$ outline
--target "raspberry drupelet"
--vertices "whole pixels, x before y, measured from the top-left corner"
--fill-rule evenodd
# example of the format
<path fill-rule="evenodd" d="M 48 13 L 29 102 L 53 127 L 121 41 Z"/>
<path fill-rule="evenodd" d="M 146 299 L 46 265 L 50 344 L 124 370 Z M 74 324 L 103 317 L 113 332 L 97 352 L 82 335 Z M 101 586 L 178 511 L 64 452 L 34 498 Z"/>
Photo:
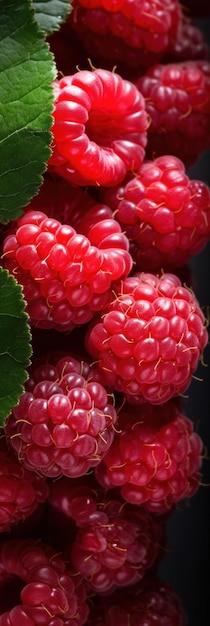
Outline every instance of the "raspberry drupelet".
<path fill-rule="evenodd" d="M 208 340 L 208 333 L 206 328 L 204 315 L 193 292 L 182 286 L 180 279 L 176 275 L 164 273 L 159 276 L 154 274 L 141 272 L 127 278 L 121 282 L 121 290 L 117 293 L 104 314 L 101 321 L 95 321 L 89 328 L 86 334 L 86 348 L 94 359 L 98 361 L 98 365 L 103 375 L 104 384 L 108 385 L 110 389 L 118 390 L 125 394 L 137 396 L 154 404 L 160 404 L 175 396 L 182 394 L 189 386 L 192 376 L 198 365 L 199 360 Z"/>
<path fill-rule="evenodd" d="M 88 363 L 68 355 L 60 357 L 59 353 L 42 359 L 42 364 L 36 363 L 33 367 L 18 406 L 14 408 L 7 420 L 4 429 L 6 435 L 10 441 L 24 467 L 31 470 L 38 471 L 41 476 L 58 477 L 63 474 L 72 477 L 77 477 L 85 474 L 91 468 L 98 464 L 111 445 L 114 435 L 113 426 L 117 419 L 117 414 L 113 405 L 114 399 L 112 395 L 108 397 L 106 390 L 98 380 L 98 375 Z"/>
<path fill-rule="evenodd" d="M 134 84 L 122 78 L 119 74 L 102 69 L 97 69 L 93 71 L 83 70 L 72 75 L 63 77 L 60 81 L 54 81 L 54 121 L 52 129 L 53 138 L 52 149 L 52 154 L 49 160 L 49 170 L 54 172 L 76 185 L 101 185 L 110 186 L 122 181 L 128 171 L 135 171 L 143 161 L 147 139 L 148 116 L 145 110 L 145 103 L 142 95 Z"/>
<path fill-rule="evenodd" d="M 198 489 L 201 479 L 202 452 L 203 444 L 201 438 L 194 432 L 192 421 L 185 416 L 182 410 L 174 399 L 156 407 L 146 403 L 137 407 L 125 405 L 119 416 L 118 429 L 111 447 L 103 460 L 95 470 L 96 480 L 106 489 L 118 487 L 124 500 L 134 505 L 141 505 L 147 510 L 157 514 L 170 512 L 174 504 L 181 500 L 191 497 Z"/>
<path fill-rule="evenodd" d="M 210 237 L 210 190 L 206 184 L 198 180 L 190 180 L 186 173 L 184 165 L 176 156 L 166 155 L 150 161 L 144 161 L 135 177 L 130 175 L 120 186 L 101 191 L 101 197 L 109 206 L 113 210 L 113 214 L 130 241 L 130 251 L 135 262 L 135 269 L 148 271 L 173 270 L 183 265 L 194 255 L 201 251 L 207 243 Z"/>

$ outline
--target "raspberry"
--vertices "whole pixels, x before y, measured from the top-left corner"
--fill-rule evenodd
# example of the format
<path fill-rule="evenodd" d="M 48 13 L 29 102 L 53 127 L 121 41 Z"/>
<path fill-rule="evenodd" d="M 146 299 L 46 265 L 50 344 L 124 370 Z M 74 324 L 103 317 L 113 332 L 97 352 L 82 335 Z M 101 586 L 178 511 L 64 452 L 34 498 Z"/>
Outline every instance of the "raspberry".
<path fill-rule="evenodd" d="M 86 237 L 77 233 L 70 225 L 61 224 L 58 220 L 48 218 L 43 212 L 35 211 L 28 211 L 17 222 L 15 233 L 11 232 L 6 238 L 3 245 L 4 259 L 4 267 L 17 278 L 18 282 L 22 284 L 31 325 L 43 328 L 53 328 L 60 331 L 72 330 L 76 325 L 84 324 L 94 317 L 95 313 L 103 309 L 112 298 L 112 290 L 116 281 L 129 273 L 132 267 L 132 259 L 128 251 L 129 243 L 127 239 L 121 232 L 119 224 L 113 220 L 107 225 L 98 227 L 99 233 L 94 236 L 98 243 L 91 245 L 91 241 Z M 113 229 L 117 236 L 117 241 L 113 236 Z"/>
<path fill-rule="evenodd" d="M 187 61 L 180 63 L 174 63 L 166 65 L 156 65 L 150 68 L 145 75 L 138 78 L 135 83 L 145 98 L 146 108 L 151 120 L 148 132 L 147 158 L 152 158 L 163 155 L 172 154 L 181 159 L 187 167 L 196 161 L 200 154 L 210 146 L 210 63 L 206 61 Z"/>
<path fill-rule="evenodd" d="M 143 577 L 147 569 L 153 566 L 160 551 L 160 542 L 162 538 L 163 523 L 162 519 L 146 512 L 143 508 L 133 506 L 124 503 L 117 490 L 107 494 L 94 481 L 90 482 L 77 481 L 77 485 L 69 480 L 64 478 L 51 484 L 49 500 L 52 507 L 64 513 L 75 520 L 77 528 L 74 540 L 70 544 L 70 532 L 67 544 L 67 552 L 75 570 L 80 572 L 87 583 L 89 589 L 98 593 L 111 592 L 117 587 L 132 585 Z"/>
<path fill-rule="evenodd" d="M 85 590 L 79 577 L 67 567 L 61 557 L 56 554 L 50 546 L 39 541 L 24 540 L 12 540 L 2 543 L 0 547 L 0 587 L 1 591 L 0 608 L 0 626 L 14 626 L 15 624 L 27 626 L 35 626 L 39 624 L 45 626 L 81 626 L 87 621 L 88 611 Z"/>
<path fill-rule="evenodd" d="M 197 491 L 200 481 L 200 474 L 202 442 L 200 438 L 193 430 L 193 422 L 187 418 L 173 399 L 162 405 L 154 406 L 148 403 L 137 407 L 127 405 L 121 412 L 118 424 L 119 433 L 115 435 L 113 443 L 105 458 L 95 470 L 96 478 L 101 485 L 106 488 L 120 487 L 122 497 L 128 502 L 134 505 L 142 505 L 146 510 L 156 513 L 163 513 L 172 509 L 173 504 L 185 498 L 191 497 Z"/>
<path fill-rule="evenodd" d="M 194 255 L 204 248 L 210 237 L 210 190 L 204 183 L 198 180 L 190 180 L 185 171 L 184 164 L 176 157 L 167 155 L 152 161 L 144 161 L 135 177 L 131 176 L 122 184 L 103 192 L 102 198 L 112 209 L 116 218 L 130 241 L 130 249 L 136 265 L 139 269 L 147 271 L 171 270 L 183 265 Z"/>
<path fill-rule="evenodd" d="M 175 37 L 162 61 L 165 63 L 174 63 L 199 59 L 208 59 L 210 50 L 204 33 L 194 21 L 190 17 L 183 16 L 183 18 L 179 25 L 176 37 Z"/>
<path fill-rule="evenodd" d="M 5 427 L 5 432 L 22 463 L 28 469 L 38 470 L 42 476 L 56 477 L 63 474 L 73 477 L 81 476 L 98 463 L 111 445 L 114 434 L 113 426 L 118 418 L 112 402 L 108 397 L 105 388 L 98 382 L 97 373 L 87 362 L 80 361 L 68 355 L 61 358 L 55 353 L 54 358 L 48 359 L 43 357 L 41 365 L 36 364 L 25 386 L 25 393 L 21 396 L 19 404 L 8 418 Z"/>
<path fill-rule="evenodd" d="M 86 347 L 93 358 L 98 360 L 99 367 L 103 374 L 104 383 L 110 387 L 127 394 L 141 397 L 154 404 L 160 404 L 183 393 L 190 384 L 192 375 L 197 367 L 200 356 L 208 340 L 208 334 L 206 329 L 204 316 L 193 293 L 182 285 L 178 277 L 172 274 L 164 274 L 160 276 L 142 272 L 122 281 L 121 290 L 106 311 L 101 322 L 96 322 L 91 326 L 86 334 Z"/>
<path fill-rule="evenodd" d="M 146 68 L 161 58 L 176 34 L 181 17 L 181 10 L 177 0 L 134 0 L 119 0 L 114 2 L 109 0 L 74 0 L 72 4 L 73 10 L 69 22 L 82 42 L 88 54 L 101 62 L 103 66 L 107 63 L 113 64 L 113 60 L 119 65 L 121 73 L 128 68 Z"/>
<path fill-rule="evenodd" d="M 103 185 L 108 186 L 116 184 L 122 180 L 128 171 L 132 171 L 139 167 L 144 158 L 147 138 L 148 117 L 145 110 L 144 98 L 134 84 L 124 79 L 119 75 L 102 69 L 98 69 L 94 71 L 83 70 L 53 83 L 55 97 L 54 124 L 52 129 L 53 137 L 53 151 L 49 161 L 49 168 L 76 185 Z"/>
<path fill-rule="evenodd" d="M 168 584 L 151 575 L 143 579 L 141 583 L 130 589 L 117 590 L 111 595 L 105 598 L 94 598 L 90 610 L 89 618 L 87 622 L 87 626 L 114 626 L 118 625 L 123 626 L 152 626 L 156 624 L 159 626 L 186 626 L 186 616 L 180 602 L 178 597 Z"/>
<path fill-rule="evenodd" d="M 48 495 L 48 488 L 44 479 L 37 474 L 25 470 L 7 445 L 5 437 L 1 436 L 0 443 L 0 532 L 8 531 L 13 525 L 28 517 L 37 509 L 38 505 L 46 500 Z"/>

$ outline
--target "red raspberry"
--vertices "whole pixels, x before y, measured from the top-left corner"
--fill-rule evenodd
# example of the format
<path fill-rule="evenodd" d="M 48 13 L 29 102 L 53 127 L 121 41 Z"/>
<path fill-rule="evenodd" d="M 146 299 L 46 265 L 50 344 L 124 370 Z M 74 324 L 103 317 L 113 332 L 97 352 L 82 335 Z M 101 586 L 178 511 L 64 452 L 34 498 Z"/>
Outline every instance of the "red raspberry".
<path fill-rule="evenodd" d="M 28 471 L 24 469 L 8 446 L 5 437 L 1 436 L 0 443 L 0 532 L 8 531 L 13 525 L 31 515 L 37 509 L 38 505 L 46 500 L 48 495 L 48 487 L 44 479 L 37 474 Z"/>
<path fill-rule="evenodd" d="M 176 157 L 167 155 L 152 161 L 145 161 L 135 177 L 131 176 L 122 184 L 103 192 L 102 198 L 112 209 L 116 218 L 130 241 L 130 251 L 138 268 L 147 271 L 158 271 L 163 268 L 169 270 L 183 265 L 194 255 L 204 248 L 210 237 L 210 190 L 204 183 L 198 180 L 190 180 L 185 171 L 184 164 Z"/>
<path fill-rule="evenodd" d="M 64 474 L 68 476 L 75 477 L 83 475 L 92 467 L 98 464 L 112 443 L 114 432 L 113 426 L 118 418 L 112 402 L 108 397 L 105 389 L 98 381 L 97 371 L 86 362 L 77 360 L 68 355 L 61 358 L 55 352 L 54 359 L 45 358 L 40 366 L 35 365 L 25 387 L 25 393 L 21 396 L 19 404 L 8 418 L 5 427 L 5 432 L 24 467 L 39 471 L 40 475 L 54 477 Z"/>
<path fill-rule="evenodd" d="M 181 9 L 177 0 L 127 0 L 73 0 L 73 10 L 69 20 L 83 44 L 88 54 L 101 61 L 103 66 L 107 62 L 113 66 L 113 61 L 122 68 L 122 72 L 129 68 L 148 67 L 161 58 L 176 34 L 181 17 Z"/>
<path fill-rule="evenodd" d="M 199 59 L 205 60 L 209 58 L 210 49 L 203 31 L 190 17 L 183 16 L 182 20 L 180 22 L 176 36 L 169 47 L 167 52 L 161 61 L 164 63 L 174 63 Z"/>
<path fill-rule="evenodd" d="M 103 373 L 103 379 L 110 388 L 145 399 L 153 404 L 160 404 L 175 396 L 182 394 L 190 384 L 192 375 L 197 367 L 200 356 L 208 340 L 208 334 L 204 324 L 204 316 L 193 293 L 182 285 L 178 277 L 172 274 L 163 274 L 159 277 L 155 275 L 142 272 L 122 281 L 121 290 L 110 305 L 101 322 L 95 322 L 89 329 L 86 335 L 86 345 L 89 352 L 99 363 L 99 367 Z"/>
<path fill-rule="evenodd" d="M 39 541 L 22 539 L 3 542 L 0 547 L 0 588 L 1 592 L 0 607 L 0 626 L 42 626 L 81 626 L 87 621 L 88 611 L 85 590 L 81 582 L 80 575 L 76 576 L 65 563 L 60 556 L 56 554 L 51 547 Z"/>
<path fill-rule="evenodd" d="M 195 162 L 200 154 L 210 146 L 210 63 L 206 61 L 188 61 L 180 63 L 174 63 L 166 65 L 155 65 L 148 70 L 145 75 L 136 80 L 136 84 L 145 99 L 147 112 L 150 117 L 151 121 L 148 132 L 147 158 L 153 158 L 162 155 L 172 154 L 178 157 L 188 166 Z"/>
<path fill-rule="evenodd" d="M 150 575 L 145 578 L 138 586 L 116 591 L 111 595 L 104 598 L 94 598 L 90 607 L 90 614 L 87 622 L 87 626 L 114 626 L 118 625 L 123 626 L 158 626 L 186 626 L 187 623 L 185 614 L 178 597 L 168 584 Z"/>
<path fill-rule="evenodd" d="M 128 251 L 129 243 L 126 237 L 122 233 L 119 224 L 113 220 L 104 221 L 102 226 L 96 226 L 92 242 L 86 237 L 78 233 L 69 225 L 63 225 L 57 220 L 48 218 L 44 213 L 37 211 L 28 211 L 17 222 L 15 233 L 11 232 L 6 238 L 3 246 L 4 256 L 4 266 L 23 285 L 23 289 L 31 324 L 43 328 L 53 328 L 60 331 L 72 330 L 76 325 L 84 324 L 94 317 L 96 311 L 103 310 L 113 296 L 112 290 L 116 282 L 122 277 L 128 275 L 132 267 L 132 260 Z"/>
<path fill-rule="evenodd" d="M 147 569 L 152 567 L 159 554 L 163 528 L 162 517 L 153 516 L 140 507 L 125 504 L 116 490 L 107 494 L 93 480 L 85 483 L 81 481 L 76 483 L 62 477 L 60 480 L 51 484 L 49 500 L 52 507 L 64 513 L 76 522 L 76 536 L 70 544 L 70 532 L 67 544 L 67 552 L 75 570 L 79 572 L 87 582 L 89 589 L 99 593 L 107 591 L 112 591 L 117 587 L 132 585 L 143 577 Z"/>
<path fill-rule="evenodd" d="M 153 406 L 149 403 L 136 407 L 127 406 L 122 410 L 118 423 L 119 433 L 116 433 L 113 443 L 103 460 L 95 471 L 96 478 L 101 485 L 106 488 L 120 487 L 122 497 L 129 503 L 142 506 L 149 511 L 156 513 L 163 513 L 172 508 L 173 504 L 185 498 L 191 497 L 197 491 L 200 481 L 200 474 L 202 442 L 200 438 L 193 430 L 193 423 L 183 413 L 173 399 L 161 406 Z"/>
<path fill-rule="evenodd" d="M 103 242 L 103 247 L 109 240 L 109 248 L 112 241 L 114 247 L 120 247 L 127 249 L 129 245 L 127 240 L 114 221 L 113 212 L 110 207 L 96 201 L 90 194 L 90 190 L 86 188 L 71 186 L 68 182 L 58 178 L 53 178 L 46 176 L 37 196 L 35 196 L 25 210 L 43 211 L 47 216 L 58 220 L 63 224 L 72 226 L 76 231 L 88 237 L 91 243 L 98 241 L 97 245 Z M 94 229 L 95 234 L 92 238 L 92 232 L 90 228 L 103 220 L 110 220 L 103 226 L 104 232 L 104 238 L 103 234 L 96 238 L 97 229 Z M 4 240 L 8 232 L 8 226 L 7 230 L 4 234 Z"/>
<path fill-rule="evenodd" d="M 139 167 L 144 158 L 147 139 L 148 117 L 145 110 L 144 98 L 134 84 L 115 73 L 101 68 L 94 71 L 83 70 L 73 75 L 64 77 L 59 81 L 54 81 L 54 89 L 55 97 L 54 124 L 52 129 L 53 137 L 53 152 L 49 162 L 49 167 L 62 177 L 74 184 L 83 185 L 103 185 L 108 186 L 116 184 L 122 180 L 128 171 L 132 171 Z"/>

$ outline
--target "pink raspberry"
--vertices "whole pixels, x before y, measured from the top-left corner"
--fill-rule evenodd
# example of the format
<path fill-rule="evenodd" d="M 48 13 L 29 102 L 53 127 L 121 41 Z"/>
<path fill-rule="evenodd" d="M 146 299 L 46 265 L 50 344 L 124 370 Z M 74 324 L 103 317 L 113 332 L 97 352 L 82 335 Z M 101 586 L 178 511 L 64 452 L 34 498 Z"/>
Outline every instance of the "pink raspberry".
<path fill-rule="evenodd" d="M 138 78 L 135 83 L 145 98 L 146 109 L 151 121 L 148 132 L 147 158 L 153 158 L 162 155 L 172 154 L 180 158 L 187 167 L 196 161 L 200 154 L 210 147 L 210 63 L 206 61 L 188 61 L 164 65 L 155 65 L 148 70 L 145 75 Z"/>
<path fill-rule="evenodd" d="M 93 481 L 77 481 L 77 483 L 61 477 L 59 481 L 51 483 L 49 501 L 52 508 L 66 514 L 68 518 L 75 520 L 76 526 L 75 538 L 71 541 L 71 526 L 69 530 L 69 537 L 67 541 L 66 554 L 70 554 L 70 559 L 76 571 L 79 571 L 87 583 L 88 589 L 98 593 L 111 592 L 117 587 L 132 585 L 140 580 L 148 569 L 153 566 L 159 554 L 162 539 L 163 525 L 162 517 L 153 516 L 142 508 L 124 503 L 117 490 L 107 494 Z"/>
<path fill-rule="evenodd" d="M 154 406 L 148 403 L 137 407 L 126 405 L 121 412 L 118 423 L 118 432 L 115 436 L 112 446 L 100 464 L 95 470 L 96 479 L 105 488 L 120 487 L 122 497 L 128 502 L 134 505 L 142 505 L 146 510 L 156 513 L 163 513 L 171 510 L 174 503 L 194 495 L 200 484 L 200 475 L 202 442 L 200 438 L 193 430 L 193 422 L 187 418 L 173 399 L 162 405 Z"/>
<path fill-rule="evenodd" d="M 101 322 L 96 322 L 91 326 L 86 334 L 86 347 L 93 358 L 98 361 L 99 368 L 103 373 L 103 379 L 105 384 L 114 389 L 129 395 L 137 396 L 154 404 L 160 404 L 175 396 L 182 394 L 188 388 L 193 373 L 196 369 L 202 352 L 208 341 L 208 334 L 205 325 L 205 318 L 193 293 L 182 285 L 178 277 L 172 274 L 164 274 L 160 276 L 142 272 L 122 281 L 121 290 L 109 306 Z"/>
<path fill-rule="evenodd" d="M 80 576 L 75 574 L 59 555 L 55 553 L 51 547 L 38 540 L 10 540 L 2 543 L 0 547 L 0 626 L 12 626 L 16 625 L 33 626 L 41 625 L 46 626 L 81 626 L 86 622 L 88 614 L 88 607 L 86 603 L 86 593 Z"/>
<path fill-rule="evenodd" d="M 42 365 L 35 364 L 31 374 L 25 386 L 25 392 L 21 397 L 18 405 L 8 418 L 5 427 L 5 432 L 24 467 L 38 471 L 41 476 L 57 477 L 63 474 L 72 477 L 82 476 L 92 467 L 98 464 L 112 443 L 114 432 L 113 426 L 117 420 L 117 416 L 112 399 L 108 398 L 106 390 L 98 380 L 97 371 L 86 362 L 78 360 L 68 355 L 61 358 L 56 353 L 50 359 L 42 357 Z"/>
<path fill-rule="evenodd" d="M 4 532 L 10 530 L 14 525 L 28 517 L 37 509 L 38 505 L 46 500 L 48 495 L 48 487 L 45 480 L 35 473 L 24 469 L 12 451 L 8 446 L 5 438 L 1 434 L 0 443 L 0 532 Z"/>
<path fill-rule="evenodd" d="M 90 607 L 90 614 L 87 622 L 87 626 L 117 626 L 152 626 L 187 626 L 186 615 L 178 597 L 168 584 L 150 574 L 139 584 L 134 587 L 115 591 L 114 593 L 104 598 L 95 597 Z"/>
<path fill-rule="evenodd" d="M 161 58 L 176 34 L 179 23 L 182 15 L 180 6 L 177 0 L 138 0 L 114 0 L 73 0 L 73 10 L 69 20 L 71 25 L 77 34 L 85 48 L 88 55 L 103 63 L 111 65 L 115 63 L 125 72 L 127 68 L 146 68 Z"/>
<path fill-rule="evenodd" d="M 54 81 L 54 92 L 55 96 L 54 109 L 54 123 L 52 129 L 53 136 L 52 153 L 49 162 L 49 168 L 62 177 L 77 185 L 103 185 L 108 186 L 116 184 L 122 180 L 128 171 L 132 171 L 139 167 L 144 158 L 147 139 L 148 118 L 143 97 L 135 85 L 114 72 L 102 69 L 98 69 L 94 71 L 82 70 L 71 76 L 65 76 L 59 81 Z"/>
<path fill-rule="evenodd" d="M 86 237 L 78 233 L 69 225 L 62 224 L 57 220 L 49 217 L 41 211 L 28 211 L 17 222 L 14 233 L 8 234 L 4 242 L 3 249 L 4 254 L 3 259 L 4 266 L 22 284 L 31 325 L 43 328 L 53 328 L 60 331 L 72 330 L 76 325 L 84 324 L 94 317 L 97 311 L 103 310 L 113 296 L 112 291 L 116 281 L 129 274 L 132 267 L 132 259 L 128 251 L 129 243 L 117 222 L 113 220 L 104 220 L 103 225 L 96 226 L 92 242 Z"/>
<path fill-rule="evenodd" d="M 194 255 L 204 248 L 210 237 L 210 190 L 204 183 L 198 180 L 190 180 L 185 171 L 184 165 L 177 157 L 166 155 L 151 161 L 145 161 L 140 168 L 136 176 L 131 176 L 121 185 L 103 191 L 102 198 L 112 208 L 115 217 L 130 241 L 130 249 L 137 268 L 147 271 L 171 270 L 183 265 Z"/>

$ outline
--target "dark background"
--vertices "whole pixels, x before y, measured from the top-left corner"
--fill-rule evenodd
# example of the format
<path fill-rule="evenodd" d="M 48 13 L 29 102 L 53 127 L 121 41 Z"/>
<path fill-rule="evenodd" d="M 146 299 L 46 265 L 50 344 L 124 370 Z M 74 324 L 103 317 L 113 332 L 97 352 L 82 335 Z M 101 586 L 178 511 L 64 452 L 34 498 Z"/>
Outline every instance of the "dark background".
<path fill-rule="evenodd" d="M 180 598 L 188 616 L 188 626 L 210 626 L 210 620 L 210 343 L 204 351 L 204 359 L 206 366 L 200 365 L 196 372 L 196 377 L 201 378 L 201 382 L 194 378 L 187 392 L 188 398 L 183 401 L 183 408 L 186 415 L 193 420 L 195 429 L 202 439 L 204 444 L 204 454 L 207 458 L 203 459 L 202 474 L 202 483 L 198 491 L 190 500 L 188 505 L 181 504 L 170 516 L 167 527 L 168 551 L 160 566 L 159 571 L 160 576 L 169 583 Z M 203 251 L 192 259 L 190 266 L 192 272 L 193 288 L 200 305 L 204 312 L 206 317 L 210 317 L 210 242 Z M 206 152 L 187 172 L 190 178 L 201 180 L 210 186 L 210 152 Z M 204 30 L 210 44 L 210 19 L 196 22 Z"/>

